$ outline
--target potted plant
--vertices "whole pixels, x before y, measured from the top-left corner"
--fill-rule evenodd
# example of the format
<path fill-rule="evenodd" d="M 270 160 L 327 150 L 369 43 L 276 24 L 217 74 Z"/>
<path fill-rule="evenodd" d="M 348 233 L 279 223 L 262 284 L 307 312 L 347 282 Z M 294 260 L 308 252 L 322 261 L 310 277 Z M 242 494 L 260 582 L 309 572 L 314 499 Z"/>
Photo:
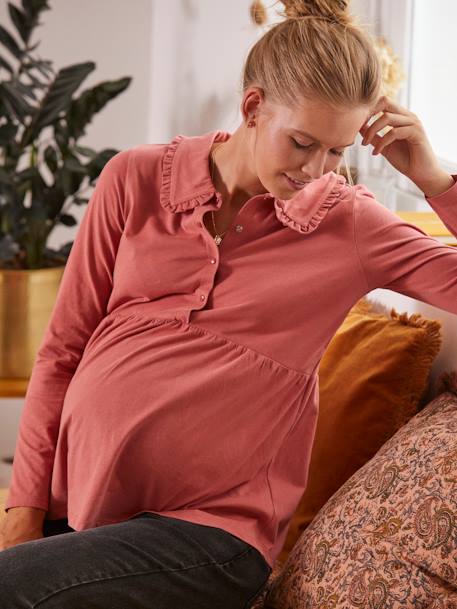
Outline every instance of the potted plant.
<path fill-rule="evenodd" d="M 75 217 L 68 212 L 72 204 L 83 205 L 89 201 L 85 191 L 94 186 L 97 178 L 106 163 L 119 150 L 108 148 L 98 151 L 77 144 L 94 115 L 129 86 L 132 78 L 126 77 L 113 81 L 104 81 L 75 95 L 83 80 L 97 67 L 95 63 L 89 61 L 54 70 L 51 61 L 43 60 L 34 54 L 39 42 L 32 45 L 31 39 L 41 13 L 50 8 L 46 0 L 22 0 L 20 7 L 8 2 L 9 15 L 16 31 L 12 33 L 0 25 L 0 169 L 0 336 L 0 378 L 25 378 L 30 375 L 35 355 L 52 310 L 61 277 L 73 242 L 68 242 L 58 249 L 48 248 L 47 241 L 50 234 L 59 223 L 69 226 L 77 225 Z"/>

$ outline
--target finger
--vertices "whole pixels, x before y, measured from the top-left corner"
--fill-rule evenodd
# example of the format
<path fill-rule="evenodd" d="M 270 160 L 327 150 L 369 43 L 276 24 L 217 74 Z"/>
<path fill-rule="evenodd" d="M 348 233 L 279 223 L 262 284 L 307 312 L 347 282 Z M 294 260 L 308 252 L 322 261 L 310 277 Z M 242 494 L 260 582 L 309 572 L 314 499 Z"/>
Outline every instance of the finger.
<path fill-rule="evenodd" d="M 406 125 L 407 126 L 396 127 L 391 129 L 388 134 L 382 137 L 377 137 L 377 142 L 373 144 L 372 154 L 376 155 L 380 153 L 388 146 L 394 141 L 400 139 L 407 139 L 408 135 L 410 135 L 412 130 L 410 126 Z"/>
<path fill-rule="evenodd" d="M 415 121 L 414 116 L 410 115 L 404 115 L 391 112 L 386 112 L 384 113 L 380 113 L 379 117 L 369 125 L 366 124 L 361 127 L 366 137 L 368 131 L 370 135 L 375 132 L 390 124 L 394 126 L 395 125 L 401 125 L 410 124 L 412 125 Z"/>
<path fill-rule="evenodd" d="M 391 98 L 385 95 L 382 95 L 375 104 L 373 114 L 376 114 L 381 111 L 387 111 L 394 112 L 399 114 L 408 115 L 412 113 L 409 110 Z"/>
<path fill-rule="evenodd" d="M 387 113 L 383 115 L 364 130 L 363 135 L 362 145 L 366 145 L 371 142 L 374 142 L 377 132 L 380 131 L 386 127 L 390 127 L 384 132 L 383 137 L 394 127 L 399 126 L 412 125 L 412 119 L 403 115 L 396 115 L 391 113 Z"/>
<path fill-rule="evenodd" d="M 370 115 L 369 117 L 362 126 L 360 130 L 360 133 L 365 136 L 367 131 L 376 123 L 378 129 L 380 128 L 379 125 L 378 121 L 382 120 L 388 113 L 386 112 L 378 112 L 378 113 Z M 390 116 L 394 116 L 394 115 L 390 113 Z"/>
<path fill-rule="evenodd" d="M 369 128 L 375 121 L 377 119 L 388 113 L 406 116 L 410 116 L 413 121 L 416 117 L 416 115 L 387 96 L 382 96 L 372 109 L 369 118 L 365 122 L 360 131 L 363 136 L 363 128 Z M 371 125 L 367 124 L 373 119 Z"/>
<path fill-rule="evenodd" d="M 385 115 L 381 114 L 380 116 L 369 125 L 365 124 L 361 127 L 360 132 L 362 136 L 362 144 L 364 145 L 368 143 L 376 132 L 388 124 L 389 120 Z"/>

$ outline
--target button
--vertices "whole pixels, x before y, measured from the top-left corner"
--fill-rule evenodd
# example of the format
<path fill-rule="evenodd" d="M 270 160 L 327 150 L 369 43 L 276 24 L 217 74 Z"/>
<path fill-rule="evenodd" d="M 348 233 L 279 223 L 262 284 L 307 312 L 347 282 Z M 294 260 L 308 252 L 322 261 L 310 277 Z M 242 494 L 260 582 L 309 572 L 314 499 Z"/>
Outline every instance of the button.
<path fill-rule="evenodd" d="M 238 223 L 235 227 L 236 232 L 241 232 L 243 230 L 243 226 L 239 224 Z"/>
<path fill-rule="evenodd" d="M 204 296 L 206 295 L 202 294 L 200 296 L 200 300 L 203 301 L 204 301 L 206 297 Z"/>
<path fill-rule="evenodd" d="M 211 264 L 215 264 L 216 263 L 216 259 L 215 258 L 211 258 L 210 260 Z"/>

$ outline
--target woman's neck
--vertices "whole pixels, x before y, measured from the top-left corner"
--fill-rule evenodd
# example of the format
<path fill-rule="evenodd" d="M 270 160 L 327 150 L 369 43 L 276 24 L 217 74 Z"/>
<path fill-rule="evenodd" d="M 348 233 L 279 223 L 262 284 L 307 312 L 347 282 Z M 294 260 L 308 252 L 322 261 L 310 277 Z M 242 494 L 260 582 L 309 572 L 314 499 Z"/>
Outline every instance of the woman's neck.
<path fill-rule="evenodd" d="M 237 211 L 250 197 L 267 192 L 259 180 L 253 168 L 253 160 L 250 152 L 246 135 L 247 128 L 242 124 L 225 143 L 216 143 L 212 146 L 211 153 L 214 149 L 213 160 L 213 181 L 217 191 L 222 195 L 224 205 Z"/>

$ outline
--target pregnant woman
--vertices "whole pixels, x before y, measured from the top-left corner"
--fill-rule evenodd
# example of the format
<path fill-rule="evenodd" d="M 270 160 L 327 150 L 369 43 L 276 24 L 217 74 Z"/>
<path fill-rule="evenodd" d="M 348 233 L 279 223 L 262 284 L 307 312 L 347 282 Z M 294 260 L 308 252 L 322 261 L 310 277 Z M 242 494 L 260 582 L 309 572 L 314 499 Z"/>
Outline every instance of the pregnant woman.
<path fill-rule="evenodd" d="M 247 609 L 265 585 L 286 537 L 288 525 L 306 486 L 318 410 L 319 387 L 318 366 L 326 347 L 352 306 L 369 291 L 383 286 L 457 314 L 457 249 L 440 243 L 387 209 L 364 185 L 348 183 L 338 171 L 346 150 L 359 134 L 398 171 L 415 183 L 452 233 L 457 236 L 457 177 L 442 170 L 417 116 L 381 94 L 381 68 L 370 37 L 352 19 L 343 0 L 285 1 L 285 19 L 268 30 L 249 51 L 243 71 L 242 122 L 233 134 L 217 130 L 191 137 L 178 135 L 167 144 L 144 144 L 119 152 L 104 166 L 68 258 L 52 315 L 39 348 L 26 395 L 0 542 L 0 606 L 9 609 L 216 609 Z"/>

